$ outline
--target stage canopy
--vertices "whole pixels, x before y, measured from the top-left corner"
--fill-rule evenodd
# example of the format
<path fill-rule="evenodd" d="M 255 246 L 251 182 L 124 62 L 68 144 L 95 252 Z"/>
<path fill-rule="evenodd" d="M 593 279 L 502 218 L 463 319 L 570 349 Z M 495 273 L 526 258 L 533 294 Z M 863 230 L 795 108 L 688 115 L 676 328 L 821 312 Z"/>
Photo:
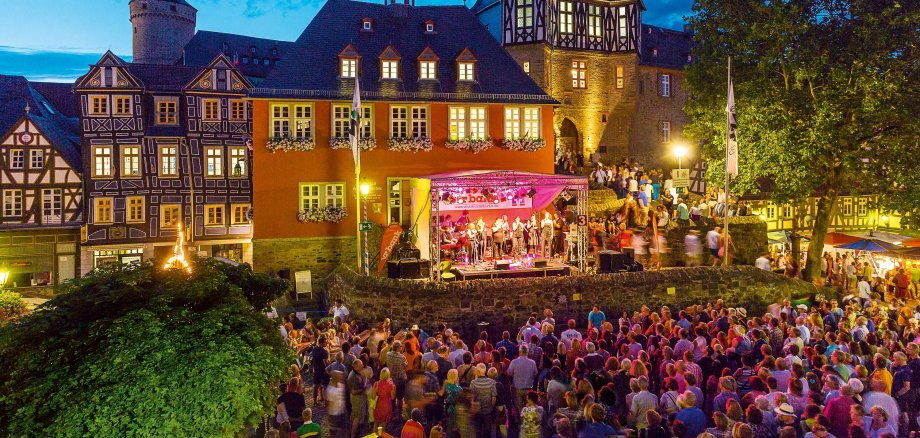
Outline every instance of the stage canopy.
<path fill-rule="evenodd" d="M 587 199 L 588 180 L 585 176 L 544 174 L 507 170 L 470 170 L 424 176 L 412 179 L 412 194 L 413 214 L 418 221 L 413 227 L 418 239 L 416 243 L 424 258 L 431 258 L 433 267 L 440 254 L 429 249 L 435 247 L 441 221 L 446 219 L 449 214 L 453 221 L 468 213 L 470 221 L 481 217 L 490 224 L 498 217 L 508 214 L 510 221 L 520 215 L 526 221 L 534 213 L 541 217 L 543 211 L 553 213 L 557 210 L 553 203 L 560 195 L 564 201 L 571 200 L 578 215 L 585 215 Z"/>

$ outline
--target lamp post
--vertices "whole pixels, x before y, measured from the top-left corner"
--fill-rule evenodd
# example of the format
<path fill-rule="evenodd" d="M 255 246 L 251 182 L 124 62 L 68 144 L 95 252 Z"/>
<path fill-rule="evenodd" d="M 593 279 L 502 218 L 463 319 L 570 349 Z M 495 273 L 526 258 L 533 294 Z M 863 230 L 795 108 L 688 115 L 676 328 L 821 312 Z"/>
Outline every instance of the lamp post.
<path fill-rule="evenodd" d="M 366 228 L 362 228 L 362 236 L 363 258 L 362 267 L 365 278 L 369 276 L 369 259 L 368 236 Z M 367 197 L 371 189 L 370 185 L 366 183 L 362 183 L 360 186 L 360 192 L 362 200 L 362 222 L 368 222 L 367 205 Z"/>
<path fill-rule="evenodd" d="M 9 277 L 9 272 L 4 270 L 5 271 L 0 271 L 0 290 L 2 290 Z"/>
<path fill-rule="evenodd" d="M 678 161 L 678 169 L 682 169 L 682 159 L 686 156 L 688 151 L 687 147 L 681 144 L 679 144 L 674 146 L 672 151 L 674 155 Z"/>

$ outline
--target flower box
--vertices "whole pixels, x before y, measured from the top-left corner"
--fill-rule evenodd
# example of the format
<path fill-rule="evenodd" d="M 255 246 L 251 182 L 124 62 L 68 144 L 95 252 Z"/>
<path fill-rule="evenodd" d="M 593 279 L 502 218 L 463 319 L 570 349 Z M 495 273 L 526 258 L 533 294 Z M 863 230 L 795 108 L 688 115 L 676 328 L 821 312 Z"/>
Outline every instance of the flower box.
<path fill-rule="evenodd" d="M 333 137 L 329 139 L 329 144 L 330 148 L 335 150 L 342 149 L 351 149 L 351 140 L 347 137 Z M 363 137 L 358 140 L 359 148 L 363 151 L 369 151 L 376 148 L 376 140 L 372 137 Z"/>
<path fill-rule="evenodd" d="M 534 152 L 543 148 L 547 142 L 542 138 L 517 138 L 515 139 L 504 139 L 502 142 L 502 147 L 509 150 L 516 151 L 521 151 Z"/>
<path fill-rule="evenodd" d="M 404 151 L 408 152 L 431 151 L 433 146 L 431 139 L 427 137 L 404 137 L 402 138 L 392 138 L 388 139 L 388 149 L 392 151 Z"/>
<path fill-rule="evenodd" d="M 449 140 L 445 143 L 445 147 L 453 150 L 464 151 L 469 151 L 475 154 L 483 151 L 493 146 L 492 141 L 489 137 L 484 139 L 471 139 Z"/>
<path fill-rule="evenodd" d="M 299 139 L 288 136 L 282 137 L 271 137 L 266 143 L 266 147 L 270 152 L 283 151 L 309 151 L 315 149 L 315 143 L 313 138 L 307 138 Z"/>
<path fill-rule="evenodd" d="M 347 215 L 346 211 L 343 207 L 329 206 L 322 207 L 299 211 L 297 217 L 298 221 L 303 223 L 312 222 L 323 222 L 340 223 Z"/>

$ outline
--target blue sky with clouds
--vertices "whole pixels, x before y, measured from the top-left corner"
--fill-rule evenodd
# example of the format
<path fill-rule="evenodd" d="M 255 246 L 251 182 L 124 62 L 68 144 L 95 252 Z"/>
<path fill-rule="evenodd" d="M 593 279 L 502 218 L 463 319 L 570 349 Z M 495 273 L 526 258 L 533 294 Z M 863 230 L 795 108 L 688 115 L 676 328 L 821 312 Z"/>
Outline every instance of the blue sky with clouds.
<path fill-rule="evenodd" d="M 0 16 L 0 74 L 23 75 L 37 81 L 71 81 L 81 74 L 107 50 L 129 59 L 131 53 L 131 28 L 128 17 L 128 0 L 3 0 L 3 12 Z M 217 31 L 292 41 L 297 38 L 321 6 L 325 0 L 189 0 L 198 10 L 198 29 Z M 645 0 L 646 11 L 643 16 L 643 23 L 681 29 L 684 16 L 690 12 L 692 0 Z M 461 4 L 462 0 L 416 0 L 416 4 Z"/>

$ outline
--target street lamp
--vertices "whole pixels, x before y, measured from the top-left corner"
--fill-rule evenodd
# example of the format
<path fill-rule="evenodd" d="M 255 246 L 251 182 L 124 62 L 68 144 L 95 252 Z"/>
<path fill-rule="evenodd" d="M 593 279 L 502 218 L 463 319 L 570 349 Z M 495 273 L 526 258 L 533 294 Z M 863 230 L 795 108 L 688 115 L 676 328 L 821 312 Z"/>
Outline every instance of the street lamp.
<path fill-rule="evenodd" d="M 681 144 L 679 144 L 674 146 L 672 151 L 674 155 L 678 161 L 678 169 L 682 169 L 681 160 L 686 156 L 688 152 L 688 148 Z"/>
<path fill-rule="evenodd" d="M 0 271 L 0 288 L 1 290 L 7 281 L 9 276 L 9 272 L 7 271 Z"/>
<path fill-rule="evenodd" d="M 365 278 L 369 276 L 369 250 L 367 229 L 362 225 L 363 259 L 362 266 Z M 370 184 L 362 183 L 359 188 L 362 199 L 362 222 L 367 223 L 368 221 L 367 206 L 367 197 L 370 192 L 371 187 Z"/>

